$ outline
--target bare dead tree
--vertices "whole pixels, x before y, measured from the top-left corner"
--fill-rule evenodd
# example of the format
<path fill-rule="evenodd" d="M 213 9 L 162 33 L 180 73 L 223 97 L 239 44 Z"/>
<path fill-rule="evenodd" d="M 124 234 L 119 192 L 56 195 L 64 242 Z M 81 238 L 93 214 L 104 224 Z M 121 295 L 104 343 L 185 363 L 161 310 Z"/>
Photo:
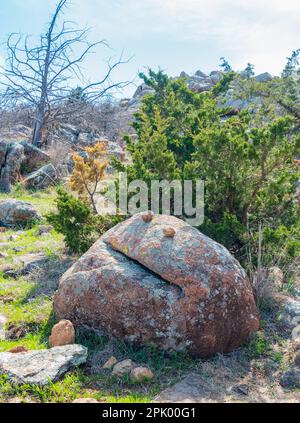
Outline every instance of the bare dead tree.
<path fill-rule="evenodd" d="M 75 23 L 68 21 L 64 21 L 60 24 L 60 18 L 69 0 L 60 0 L 45 33 L 41 35 L 38 43 L 32 45 L 29 35 L 24 37 L 16 33 L 10 33 L 6 44 L 8 53 L 5 67 L 0 67 L 0 84 L 5 92 L 5 96 L 11 98 L 15 102 L 26 102 L 34 108 L 34 121 L 32 139 L 33 145 L 40 145 L 42 141 L 43 130 L 57 104 L 61 103 L 71 93 L 70 84 L 80 81 L 81 89 L 88 101 L 97 101 L 110 93 L 115 89 L 122 89 L 131 82 L 128 81 L 114 83 L 111 79 L 113 71 L 120 65 L 128 62 L 128 60 L 123 60 L 122 55 L 115 61 L 112 57 L 108 62 L 104 74 L 98 81 L 92 82 L 86 80 L 82 72 L 82 65 L 88 54 L 93 52 L 94 47 L 109 47 L 106 41 L 102 40 L 92 43 L 88 41 L 89 28 L 75 29 Z"/>

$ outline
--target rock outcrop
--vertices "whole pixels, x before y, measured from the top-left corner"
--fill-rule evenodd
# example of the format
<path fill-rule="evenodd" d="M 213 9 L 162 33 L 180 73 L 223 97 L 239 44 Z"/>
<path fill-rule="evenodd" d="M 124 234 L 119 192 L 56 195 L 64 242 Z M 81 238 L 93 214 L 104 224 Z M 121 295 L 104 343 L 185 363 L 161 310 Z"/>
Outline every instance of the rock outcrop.
<path fill-rule="evenodd" d="M 10 192 L 12 184 L 16 183 L 20 178 L 21 173 L 26 173 L 31 172 L 46 163 L 50 162 L 50 157 L 43 151 L 25 141 L 18 142 L 0 141 L 0 192 Z"/>
<path fill-rule="evenodd" d="M 33 189 L 43 189 L 47 188 L 52 185 L 55 185 L 58 181 L 59 178 L 58 173 L 54 166 L 51 164 L 49 164 L 42 167 L 29 175 L 24 179 L 24 183 L 26 187 L 26 188 Z"/>
<path fill-rule="evenodd" d="M 42 166 L 49 163 L 51 159 L 50 159 L 49 155 L 37 147 L 23 140 L 20 144 L 23 146 L 24 150 L 24 159 L 22 165 L 26 171 L 28 174 L 28 172 L 32 172 L 36 170 Z"/>
<path fill-rule="evenodd" d="M 18 181 L 20 174 L 20 168 L 24 158 L 24 149 L 22 145 L 17 143 L 11 143 L 4 141 L 0 141 L 0 192 L 10 192 L 12 184 Z"/>
<path fill-rule="evenodd" d="M 63 275 L 55 299 L 55 311 L 59 319 L 69 319 L 76 325 L 86 325 L 103 330 L 110 334 L 137 344 L 153 344 L 165 350 L 186 350 L 195 356 L 206 357 L 219 352 L 229 352 L 241 345 L 251 332 L 259 329 L 259 319 L 250 283 L 243 269 L 225 248 L 202 234 L 196 229 L 179 219 L 168 216 L 155 216 L 151 219 L 144 219 L 145 214 L 139 214 L 109 230 L 88 252 Z M 171 237 L 165 235 L 165 230 L 174 229 L 175 234 Z"/>
<path fill-rule="evenodd" d="M 36 220 L 41 219 L 37 211 L 32 204 L 23 201 L 19 201 L 14 199 L 8 199 L 6 200 L 0 201 L 0 225 L 5 226 L 9 226 L 26 224 Z"/>
<path fill-rule="evenodd" d="M 0 353 L 0 374 L 6 374 L 10 380 L 18 384 L 31 384 L 44 386 L 52 381 L 56 381 L 61 377 L 69 370 L 86 362 L 88 353 L 87 348 L 80 345 L 69 345 L 67 346 L 57 347 L 47 350 L 30 351 L 28 352 L 16 354 L 8 352 Z"/>
<path fill-rule="evenodd" d="M 183 71 L 179 74 L 179 78 L 184 79 L 191 91 L 199 93 L 210 91 L 221 80 L 224 75 L 224 72 L 217 70 L 210 72 L 209 76 L 200 70 L 197 70 L 192 76 Z M 240 98 L 236 98 L 235 93 L 234 84 L 226 93 L 225 98 L 223 98 L 219 105 L 221 107 L 227 107 L 233 110 L 231 112 L 242 110 L 248 108 L 254 112 L 261 106 L 262 98 L 253 96 L 245 99 Z M 127 101 L 123 106 L 124 107 L 137 109 L 141 99 L 147 94 L 153 93 L 153 89 L 145 84 L 141 84 L 136 90 L 131 100 Z M 266 83 L 272 80 L 272 76 L 267 72 L 252 77 L 258 82 Z M 243 73 L 242 71 L 239 75 L 243 77 Z M 244 78 L 248 78 L 245 74 Z M 178 79 L 178 77 L 173 78 Z"/>

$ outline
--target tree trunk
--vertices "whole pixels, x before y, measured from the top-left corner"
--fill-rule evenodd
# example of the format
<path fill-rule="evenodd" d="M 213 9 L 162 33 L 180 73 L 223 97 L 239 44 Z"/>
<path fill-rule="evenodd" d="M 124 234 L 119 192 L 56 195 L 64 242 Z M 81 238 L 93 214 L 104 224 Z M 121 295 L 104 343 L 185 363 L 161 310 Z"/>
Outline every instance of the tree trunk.
<path fill-rule="evenodd" d="M 248 226 L 248 214 L 250 206 L 249 204 L 246 204 L 243 209 L 242 221 L 243 225 Z"/>
<path fill-rule="evenodd" d="M 93 211 L 93 212 L 96 216 L 98 214 L 98 210 L 97 210 L 94 198 L 94 197 L 95 196 L 90 194 L 90 199 Z"/>
<path fill-rule="evenodd" d="M 40 105 L 36 113 L 36 117 L 34 127 L 32 138 L 32 144 L 37 147 L 41 146 L 42 142 L 42 133 L 44 125 L 45 115 L 45 109 L 43 105 Z"/>

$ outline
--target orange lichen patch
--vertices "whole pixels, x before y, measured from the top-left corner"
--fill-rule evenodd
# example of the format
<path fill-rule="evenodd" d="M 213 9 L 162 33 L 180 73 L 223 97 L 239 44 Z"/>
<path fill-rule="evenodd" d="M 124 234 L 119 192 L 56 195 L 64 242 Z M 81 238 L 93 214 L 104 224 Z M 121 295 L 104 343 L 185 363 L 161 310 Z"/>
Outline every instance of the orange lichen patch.
<path fill-rule="evenodd" d="M 114 249 L 117 249 L 118 247 L 118 239 L 116 237 L 112 236 L 109 238 L 110 244 Z"/>
<path fill-rule="evenodd" d="M 176 232 L 175 231 L 172 227 L 167 227 L 169 228 L 165 228 L 163 231 L 165 237 L 173 238 L 174 237 Z"/>
<path fill-rule="evenodd" d="M 300 166 L 300 159 L 296 159 L 295 158 L 294 163 L 296 166 Z"/>
<path fill-rule="evenodd" d="M 21 353 L 27 352 L 29 351 L 27 347 L 23 346 L 17 346 L 13 348 L 8 351 L 8 352 L 16 354 Z"/>

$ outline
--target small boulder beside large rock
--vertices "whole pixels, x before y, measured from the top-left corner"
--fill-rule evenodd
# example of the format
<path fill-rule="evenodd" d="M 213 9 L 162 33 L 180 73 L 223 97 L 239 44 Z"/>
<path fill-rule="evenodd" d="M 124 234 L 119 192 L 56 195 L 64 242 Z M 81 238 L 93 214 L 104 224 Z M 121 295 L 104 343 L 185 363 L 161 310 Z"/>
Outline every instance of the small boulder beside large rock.
<path fill-rule="evenodd" d="M 40 215 L 39 214 L 33 205 L 27 202 L 17 200 L 13 199 L 9 199 L 0 201 L 0 225 L 5 226 L 10 226 L 27 224 L 40 219 Z"/>
<path fill-rule="evenodd" d="M 18 384 L 29 384 L 45 386 L 51 382 L 55 382 L 68 371 L 86 362 L 88 354 L 88 349 L 82 345 L 72 345 L 57 347 L 47 350 L 31 351 L 17 354 L 9 352 L 0 353 L 0 374 L 7 375 L 9 380 Z"/>
<path fill-rule="evenodd" d="M 75 340 L 75 332 L 73 324 L 70 321 L 66 320 L 61 320 L 60 322 L 55 325 L 52 329 L 51 335 L 49 338 L 49 343 L 51 347 L 54 347 L 74 344 Z"/>
<path fill-rule="evenodd" d="M 130 373 L 136 366 L 136 365 L 131 359 L 127 359 L 117 363 L 113 368 L 112 374 L 116 376 L 121 377 Z"/>

